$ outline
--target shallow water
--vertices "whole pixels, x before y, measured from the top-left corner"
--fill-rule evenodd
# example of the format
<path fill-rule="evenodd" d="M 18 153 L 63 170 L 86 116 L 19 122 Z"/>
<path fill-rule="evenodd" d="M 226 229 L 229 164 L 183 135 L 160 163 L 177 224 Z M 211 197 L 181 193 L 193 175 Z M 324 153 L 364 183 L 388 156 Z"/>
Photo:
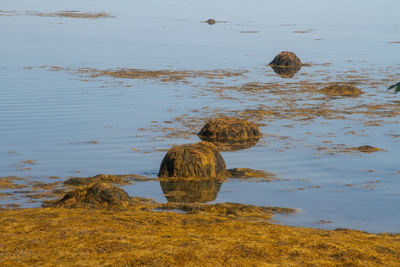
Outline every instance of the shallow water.
<path fill-rule="evenodd" d="M 0 69 L 0 177 L 15 176 L 44 181 L 49 177 L 91 176 L 100 173 L 114 174 L 135 173 L 155 177 L 166 150 L 173 144 L 198 142 L 195 132 L 201 128 L 201 123 L 192 123 L 192 129 L 174 119 L 178 117 L 204 119 L 217 113 L 232 114 L 251 108 L 288 105 L 291 96 L 300 105 L 326 105 L 341 108 L 373 103 L 386 105 L 400 98 L 386 91 L 387 86 L 400 79 L 399 44 L 390 42 L 399 41 L 398 1 L 304 1 L 300 4 L 293 1 L 257 1 L 246 5 L 229 1 L 191 3 L 156 1 L 96 1 L 96 7 L 81 1 L 16 1 L 3 0 L 0 10 L 56 12 L 62 10 L 79 10 L 83 12 L 105 11 L 116 17 L 101 19 L 52 18 L 25 15 L 1 16 Z M 398 116 L 388 117 L 352 113 L 343 119 L 328 119 L 320 115 L 309 120 L 264 118 L 257 122 L 268 124 L 260 128 L 265 136 L 255 147 L 246 150 L 222 153 L 229 168 L 244 167 L 270 171 L 282 179 L 272 182 L 256 182 L 229 180 L 222 185 L 215 202 L 227 201 L 261 205 L 300 208 L 299 214 L 274 218 L 284 224 L 332 229 L 339 227 L 353 228 L 375 232 L 400 232 L 400 176 Z M 318 99 L 307 94 L 279 95 L 264 91 L 251 93 L 234 90 L 217 91 L 213 86 L 226 86 L 257 82 L 282 84 L 281 91 L 290 87 L 289 83 L 332 81 L 352 82 L 351 74 L 377 81 L 376 86 L 365 82 L 357 85 L 367 93 L 357 99 Z M 153 70 L 247 70 L 246 76 L 218 79 L 192 78 L 187 82 L 160 82 L 153 80 L 116 79 L 107 77 L 89 78 L 62 70 L 54 71 L 51 66 L 75 69 L 82 67 L 105 69 L 126 67 Z M 304 67 L 291 79 L 282 79 L 266 66 L 276 54 L 284 50 L 294 51 L 305 63 L 313 63 L 312 67 Z M 158 182 L 139 182 L 126 188 L 130 194 L 166 201 Z M 316 148 L 341 144 L 352 147 L 368 144 L 386 150 L 369 154 L 334 151 L 330 154 Z M 187 136 L 168 137 L 168 127 L 192 133 Z M 211 17 L 224 22 L 211 25 L 201 22 Z M 0 204 L 26 201 L 0 197 Z M 34 159 L 34 164 L 20 162 Z M 333 221 L 320 225 L 319 220 Z M 294 31 L 310 31 L 301 34 Z"/>

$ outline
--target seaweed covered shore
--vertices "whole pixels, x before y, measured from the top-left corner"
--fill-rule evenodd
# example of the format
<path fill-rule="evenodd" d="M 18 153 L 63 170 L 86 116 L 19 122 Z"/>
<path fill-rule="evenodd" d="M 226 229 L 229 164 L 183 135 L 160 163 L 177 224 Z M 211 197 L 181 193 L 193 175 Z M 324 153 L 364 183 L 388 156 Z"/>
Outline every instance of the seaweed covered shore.
<path fill-rule="evenodd" d="M 355 230 L 339 229 L 331 231 L 287 226 L 272 224 L 266 221 L 268 214 L 264 219 L 233 212 L 222 212 L 217 208 L 208 209 L 186 214 L 168 211 L 149 211 L 145 204 L 122 210 L 83 208 L 72 209 L 58 208 L 47 208 L 4 210 L 0 211 L 0 266 L 7 266 L 222 266 L 396 266 L 400 261 L 400 234 L 372 234 Z"/>

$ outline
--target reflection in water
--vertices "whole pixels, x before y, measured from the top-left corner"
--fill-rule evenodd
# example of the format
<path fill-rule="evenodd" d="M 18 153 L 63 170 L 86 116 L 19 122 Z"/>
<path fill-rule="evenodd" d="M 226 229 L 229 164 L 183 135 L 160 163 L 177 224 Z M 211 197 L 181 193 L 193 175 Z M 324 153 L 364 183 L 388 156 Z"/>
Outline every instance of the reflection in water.
<path fill-rule="evenodd" d="M 300 70 L 302 65 L 300 64 L 296 65 L 286 66 L 280 66 L 270 65 L 274 72 L 283 78 L 291 78 Z"/>
<path fill-rule="evenodd" d="M 201 202 L 207 202 L 215 200 L 223 182 L 215 179 L 197 179 L 195 180 L 175 179 L 172 180 L 161 180 L 160 183 L 163 192 L 169 203 L 170 202 L 190 203 Z"/>
<path fill-rule="evenodd" d="M 233 151 L 244 150 L 250 148 L 254 146 L 258 143 L 259 139 L 260 138 L 254 139 L 240 140 L 232 140 L 220 141 L 210 140 L 206 138 L 199 138 L 203 141 L 207 141 L 212 143 L 217 147 L 218 151 L 224 152 L 227 151 Z"/>

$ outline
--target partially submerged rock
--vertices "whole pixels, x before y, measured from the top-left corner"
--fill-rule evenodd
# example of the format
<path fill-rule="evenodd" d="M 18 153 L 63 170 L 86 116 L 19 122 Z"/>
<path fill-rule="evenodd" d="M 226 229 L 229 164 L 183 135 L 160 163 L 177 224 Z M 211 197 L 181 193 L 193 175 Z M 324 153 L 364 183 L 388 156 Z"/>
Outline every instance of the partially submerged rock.
<path fill-rule="evenodd" d="M 119 207 L 128 205 L 131 201 L 129 196 L 124 190 L 109 183 L 93 183 L 84 186 L 80 186 L 69 192 L 61 199 L 49 206 L 66 207 L 96 206 L 103 206 L 108 207 L 112 206 Z"/>
<path fill-rule="evenodd" d="M 202 140 L 222 142 L 220 141 L 230 141 L 253 140 L 258 140 L 261 136 L 258 126 L 251 122 L 241 119 L 233 117 L 219 117 L 221 118 L 216 118 L 206 123 L 203 128 L 199 131 L 198 135 Z"/>
<path fill-rule="evenodd" d="M 269 64 L 270 66 L 289 67 L 295 67 L 300 66 L 300 68 L 302 64 L 300 59 L 292 52 L 287 51 L 283 51 L 276 56 L 275 57 Z"/>
<path fill-rule="evenodd" d="M 207 178 L 217 177 L 225 171 L 226 167 L 225 162 L 221 155 L 213 144 L 208 142 L 201 142 L 193 144 L 173 146 L 167 153 L 162 161 L 158 175 L 160 177 L 198 177 L 202 178 L 209 177 Z"/>
<path fill-rule="evenodd" d="M 212 25 L 216 23 L 216 20 L 211 18 L 207 20 L 206 23 L 209 23 L 207 24 Z"/>
<path fill-rule="evenodd" d="M 354 86 L 350 85 L 342 84 L 344 85 L 338 84 L 334 84 L 325 87 L 320 90 L 320 92 L 326 94 L 326 95 L 336 97 L 334 96 L 352 97 L 356 97 L 360 96 L 363 92 L 358 88 Z"/>
<path fill-rule="evenodd" d="M 222 184 L 222 182 L 216 179 L 173 179 L 169 180 L 161 180 L 160 183 L 163 192 L 169 203 L 170 202 L 190 203 L 201 202 L 207 202 L 215 200 L 220 189 Z"/>

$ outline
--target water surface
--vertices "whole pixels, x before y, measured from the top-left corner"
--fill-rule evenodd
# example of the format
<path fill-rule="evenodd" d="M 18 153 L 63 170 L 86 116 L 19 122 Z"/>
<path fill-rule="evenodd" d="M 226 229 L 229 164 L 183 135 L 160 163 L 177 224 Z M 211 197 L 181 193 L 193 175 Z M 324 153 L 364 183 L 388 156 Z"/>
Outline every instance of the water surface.
<path fill-rule="evenodd" d="M 115 18 L 85 19 L 29 16 L 25 15 L 1 16 L 0 69 L 0 176 L 15 176 L 47 182 L 47 177 L 58 176 L 63 180 L 71 176 L 91 176 L 100 173 L 115 174 L 134 173 L 155 177 L 166 150 L 173 144 L 198 142 L 195 132 L 202 124 L 194 124 L 194 130 L 185 126 L 176 117 L 206 118 L 216 116 L 217 112 L 236 115 L 243 110 L 280 105 L 287 106 L 291 97 L 298 104 L 344 108 L 374 103 L 386 105 L 400 99 L 385 89 L 400 78 L 399 44 L 390 42 L 399 41 L 400 25 L 398 21 L 399 1 L 380 1 L 254 1 L 250 3 L 228 1 L 188 3 L 177 1 L 97 1 L 94 6 L 91 1 L 17 1 L 3 0 L 0 10 L 21 12 L 56 12 L 62 10 L 78 10 L 84 12 L 108 11 Z M 307 120 L 293 118 L 260 120 L 263 138 L 254 148 L 233 152 L 222 152 L 228 168 L 245 167 L 269 171 L 282 179 L 274 182 L 251 182 L 232 180 L 223 183 L 215 202 L 237 202 L 250 204 L 299 208 L 299 214 L 274 218 L 281 223 L 331 229 L 339 227 L 353 228 L 375 232 L 400 232 L 399 126 L 398 116 L 388 117 L 354 114 L 341 119 L 330 119 L 320 116 Z M 108 77 L 89 78 L 63 71 L 54 71 L 51 66 L 74 69 L 85 67 L 102 69 L 133 68 L 152 70 L 236 70 L 248 72 L 242 77 L 218 79 L 192 78 L 186 83 L 149 80 L 116 79 Z M 367 93 L 357 99 L 317 99 L 301 93 L 278 95 L 265 90 L 254 94 L 235 90 L 220 92 L 211 87 L 240 85 L 251 82 L 281 84 L 283 90 L 298 82 L 349 82 L 362 80 L 361 75 L 377 83 L 363 82 L 357 85 Z M 267 66 L 274 56 L 284 50 L 294 51 L 305 63 L 312 63 L 312 67 L 304 67 L 291 79 L 282 79 Z M 166 201 L 158 182 L 140 182 L 126 188 L 130 194 Z M 354 147 L 366 144 L 382 148 L 385 152 L 365 153 L 326 153 L 317 147 L 340 145 Z M 168 127 L 189 132 L 186 136 L 167 137 L 175 130 L 159 130 Z M 225 22 L 212 25 L 200 22 L 209 18 Z M 1 197 L 0 204 L 19 201 Z M 35 160 L 34 164 L 20 163 L 27 160 Z M 318 224 L 319 220 L 332 221 L 327 224 Z"/>

